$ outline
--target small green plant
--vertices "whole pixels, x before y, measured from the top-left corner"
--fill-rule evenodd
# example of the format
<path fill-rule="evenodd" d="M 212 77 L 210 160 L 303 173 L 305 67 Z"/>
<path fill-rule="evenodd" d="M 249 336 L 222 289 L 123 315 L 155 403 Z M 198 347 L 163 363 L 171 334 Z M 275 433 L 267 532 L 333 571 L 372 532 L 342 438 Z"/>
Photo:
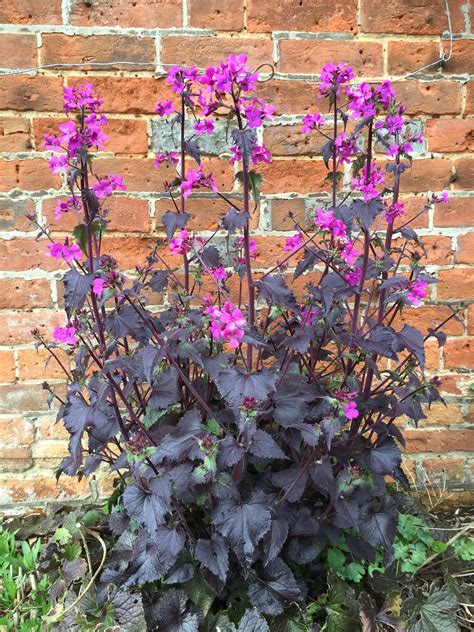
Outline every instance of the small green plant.
<path fill-rule="evenodd" d="M 456 557 L 463 561 L 469 562 L 474 560 L 474 538 L 466 538 L 462 537 L 455 541 L 452 546 Z"/>
<path fill-rule="evenodd" d="M 49 596 L 50 584 L 49 579 L 45 576 L 39 577 L 36 569 L 41 549 L 41 542 L 38 537 L 31 545 L 28 541 L 17 542 L 17 532 L 10 532 L 0 524 L 0 629 L 18 632 L 41 630 L 41 619 L 48 611 L 51 605 Z"/>

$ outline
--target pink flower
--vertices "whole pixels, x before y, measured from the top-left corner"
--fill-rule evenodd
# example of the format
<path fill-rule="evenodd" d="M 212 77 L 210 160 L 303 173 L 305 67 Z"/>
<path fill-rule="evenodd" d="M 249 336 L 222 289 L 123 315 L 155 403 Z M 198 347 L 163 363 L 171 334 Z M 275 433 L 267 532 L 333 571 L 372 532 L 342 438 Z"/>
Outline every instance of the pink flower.
<path fill-rule="evenodd" d="M 80 202 L 78 198 L 73 196 L 64 201 L 59 200 L 56 205 L 55 209 L 54 214 L 56 220 L 61 220 L 62 214 L 71 211 L 72 209 L 79 210 L 80 208 Z"/>
<path fill-rule="evenodd" d="M 161 117 L 169 115 L 175 112 L 175 108 L 171 100 L 159 100 L 155 108 L 155 112 Z"/>
<path fill-rule="evenodd" d="M 61 343 L 67 344 L 73 347 L 77 343 L 76 328 L 71 326 L 72 327 L 55 327 L 53 334 L 54 340 Z"/>
<path fill-rule="evenodd" d="M 237 145 L 234 145 L 230 147 L 230 151 L 232 152 L 232 155 L 229 161 L 232 165 L 236 162 L 241 161 L 243 157 L 242 151 L 240 149 Z"/>
<path fill-rule="evenodd" d="M 105 286 L 105 282 L 104 279 L 100 278 L 96 278 L 93 282 L 93 286 L 92 288 L 93 292 L 98 298 L 102 297 L 104 290 Z"/>
<path fill-rule="evenodd" d="M 219 282 L 224 282 L 227 278 L 228 275 L 226 271 L 223 267 L 219 267 L 217 268 L 213 268 L 209 270 L 209 272 L 213 279 Z"/>
<path fill-rule="evenodd" d="M 237 348 L 244 335 L 244 327 L 247 322 L 240 309 L 236 308 L 230 301 L 226 301 L 221 309 L 214 306 L 210 306 L 203 311 L 213 319 L 209 327 L 210 331 L 214 338 L 223 340 L 228 343 L 231 348 Z"/>
<path fill-rule="evenodd" d="M 438 194 L 434 193 L 432 196 L 432 202 L 436 203 L 443 202 L 446 204 L 450 203 L 449 202 L 449 195 L 446 191 L 442 191 L 442 192 Z"/>
<path fill-rule="evenodd" d="M 334 237 L 342 238 L 346 238 L 346 227 L 343 221 L 339 219 L 334 218 L 333 210 L 325 211 L 321 208 L 316 208 L 316 216 L 314 221 L 315 225 L 319 226 L 321 230 L 326 231 L 330 231 Z"/>
<path fill-rule="evenodd" d="M 392 223 L 396 218 L 401 216 L 405 214 L 406 210 L 404 204 L 401 202 L 397 202 L 393 204 L 386 210 L 385 215 L 387 222 Z"/>
<path fill-rule="evenodd" d="M 344 247 L 341 253 L 341 257 L 348 265 L 352 266 L 360 255 L 360 253 L 358 249 L 354 247 L 354 242 L 348 242 Z"/>
<path fill-rule="evenodd" d="M 352 401 L 348 401 L 344 406 L 344 413 L 347 419 L 349 420 L 356 419 L 359 415 L 359 411 L 358 411 L 356 402 Z"/>
<path fill-rule="evenodd" d="M 49 168 L 53 174 L 59 173 L 66 170 L 68 165 L 67 164 L 67 157 L 64 153 L 60 155 L 54 155 L 50 157 L 49 164 Z"/>
<path fill-rule="evenodd" d="M 92 189 L 98 198 L 104 198 L 112 196 L 113 192 L 116 190 L 126 190 L 126 186 L 125 186 L 121 177 L 115 175 L 109 174 L 107 177 L 100 180 L 92 185 Z"/>
<path fill-rule="evenodd" d="M 243 111 L 247 119 L 248 126 L 251 128 L 256 128 L 261 126 L 264 120 L 272 120 L 276 108 L 272 104 L 267 104 L 261 99 L 254 98 L 252 99 L 247 99 L 246 97 L 242 97 L 239 101 L 239 106 Z"/>
<path fill-rule="evenodd" d="M 353 189 L 364 193 L 364 201 L 368 202 L 372 199 L 378 197 L 379 193 L 375 187 L 379 186 L 384 183 L 385 179 L 381 167 L 372 162 L 371 167 L 370 174 L 367 178 L 367 165 L 364 165 L 361 176 L 351 179 L 351 185 Z"/>
<path fill-rule="evenodd" d="M 311 113 L 303 117 L 302 122 L 303 124 L 300 129 L 302 133 L 309 134 L 312 130 L 317 130 L 323 125 L 325 121 L 321 114 L 317 113 Z"/>
<path fill-rule="evenodd" d="M 155 158 L 154 164 L 155 168 L 159 168 L 164 162 L 168 161 L 174 164 L 179 164 L 179 154 L 176 152 L 168 152 L 164 153 L 156 153 Z"/>
<path fill-rule="evenodd" d="M 340 92 L 339 88 L 342 84 L 352 80 L 354 77 L 353 69 L 345 63 L 341 62 L 336 65 L 333 63 L 328 63 L 323 66 L 320 76 L 321 83 L 320 81 L 319 89 L 322 95 L 328 95 L 333 90 L 335 90 L 336 94 Z"/>
<path fill-rule="evenodd" d="M 75 260 L 80 260 L 82 257 L 82 253 L 79 246 L 73 242 L 69 247 L 69 241 L 67 237 L 64 244 L 56 243 L 52 243 L 47 244 L 47 249 L 50 251 L 45 254 L 48 256 L 50 256 L 56 259 L 64 259 L 69 265 Z"/>
<path fill-rule="evenodd" d="M 309 307 L 303 307 L 301 311 L 301 318 L 302 322 L 306 323 L 311 325 L 315 320 L 320 318 L 320 312 L 317 308 L 313 307 L 307 308 Z"/>
<path fill-rule="evenodd" d="M 183 255 L 190 251 L 191 247 L 190 237 L 188 231 L 183 229 L 180 233 L 171 239 L 169 245 L 171 254 L 175 255 L 179 254 Z"/>
<path fill-rule="evenodd" d="M 302 237 L 300 233 L 297 233 L 293 236 L 286 237 L 285 244 L 282 249 L 289 252 L 295 252 L 303 245 L 303 241 Z"/>
<path fill-rule="evenodd" d="M 263 162 L 269 164 L 272 160 L 272 155 L 270 151 L 266 147 L 263 143 L 262 145 L 256 145 L 252 148 L 251 155 L 251 160 L 253 164 L 258 164 L 256 163 Z"/>
<path fill-rule="evenodd" d="M 195 130 L 196 135 L 202 135 L 206 133 L 210 135 L 214 134 L 215 128 L 215 124 L 213 119 L 207 118 L 197 122 L 193 126 L 194 132 Z"/>
<path fill-rule="evenodd" d="M 350 271 L 345 274 L 344 278 L 348 284 L 354 287 L 359 285 L 362 277 L 362 272 L 361 268 L 355 266 L 354 270 Z"/>
<path fill-rule="evenodd" d="M 95 112 L 100 112 L 104 100 L 97 96 L 91 83 L 87 83 L 77 86 L 68 87 L 64 89 L 64 109 L 66 113 L 83 108 Z"/>
<path fill-rule="evenodd" d="M 345 134 L 347 133 L 343 131 L 335 138 L 334 144 L 336 148 L 336 153 L 341 162 L 345 163 L 349 163 L 352 156 L 358 153 L 358 148 L 356 144 L 356 140 L 354 136 Z"/>
<path fill-rule="evenodd" d="M 190 196 L 192 192 L 192 189 L 204 187 L 209 188 L 215 192 L 218 192 L 215 179 L 212 175 L 204 175 L 203 166 L 201 163 L 198 170 L 190 170 L 187 174 L 186 179 L 181 184 L 181 190 L 185 198 Z"/>
<path fill-rule="evenodd" d="M 422 300 L 426 298 L 427 294 L 426 287 L 427 289 L 428 283 L 420 279 L 416 279 L 415 281 L 411 282 L 408 289 L 407 298 L 412 307 L 420 307 Z"/>

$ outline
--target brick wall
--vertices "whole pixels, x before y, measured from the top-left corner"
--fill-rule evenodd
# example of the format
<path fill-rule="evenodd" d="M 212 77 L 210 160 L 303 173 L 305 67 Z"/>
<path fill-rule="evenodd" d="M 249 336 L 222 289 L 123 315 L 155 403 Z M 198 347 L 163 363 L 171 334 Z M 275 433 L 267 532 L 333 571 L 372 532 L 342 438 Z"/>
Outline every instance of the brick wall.
<path fill-rule="evenodd" d="M 42 136 L 61 120 L 62 88 L 88 76 L 106 100 L 106 111 L 110 116 L 110 150 L 97 161 L 97 171 L 121 173 L 129 191 L 114 200 L 109 246 L 128 269 L 141 262 L 147 242 L 160 232 L 159 218 L 167 207 L 158 195 L 165 172 L 153 170 L 152 151 L 161 128 L 152 120 L 155 101 L 168 95 L 163 78 L 154 78 L 163 63 L 206 65 L 234 51 L 247 51 L 252 64 L 274 63 L 277 75 L 261 88 L 263 95 L 277 106 L 278 116 L 264 131 L 265 140 L 275 157 L 273 165 L 264 165 L 264 194 L 257 221 L 262 265 L 268 265 L 287 228 L 284 218 L 289 208 L 302 218 L 324 193 L 324 170 L 318 140 L 301 138 L 297 127 L 303 113 L 317 108 L 312 80 L 323 62 L 346 60 L 361 77 L 394 79 L 399 94 L 427 137 L 404 184 L 404 196 L 414 212 L 422 203 L 427 190 L 450 190 L 451 200 L 415 221 L 426 242 L 428 261 L 440 280 L 426 306 L 409 312 L 412 319 L 425 328 L 448 313 L 449 305 L 474 302 L 474 212 L 470 190 L 474 190 L 474 160 L 469 152 L 474 143 L 474 88 L 468 82 L 474 51 L 469 2 L 450 0 L 454 38 L 452 60 L 407 80 L 404 75 L 437 59 L 448 42 L 440 37 L 447 26 L 443 0 L 133 0 L 2 0 L 0 7 L 0 66 L 15 69 L 57 63 L 129 61 L 128 65 L 42 71 L 31 76 L 0 76 L 0 227 L 2 240 L 0 250 L 0 470 L 1 504 L 11 507 L 57 499 L 95 498 L 109 489 L 108 478 L 80 482 L 62 477 L 57 485 L 53 474 L 66 446 L 65 432 L 54 424 L 54 411 L 49 411 L 41 381 L 60 381 L 60 374 L 31 343 L 30 329 L 37 327 L 47 333 L 63 321 L 57 262 L 44 256 L 44 243 L 37 242 L 23 215 L 35 210 L 44 221 L 53 221 L 53 201 L 60 191 L 60 179 L 50 174 L 41 146 Z M 449 488 L 465 498 L 474 481 L 470 451 L 474 449 L 472 373 L 474 366 L 474 303 L 458 322 L 449 322 L 447 343 L 440 352 L 434 343 L 428 347 L 429 370 L 442 375 L 447 407 L 437 404 L 419 429 L 407 429 L 409 466 L 420 485 L 427 469 L 431 481 L 441 484 L 445 474 Z M 219 204 L 195 199 L 191 204 L 195 229 L 211 229 L 222 210 Z M 218 159 L 219 142 L 210 146 L 209 161 L 221 187 L 229 191 L 233 181 L 231 165 Z"/>

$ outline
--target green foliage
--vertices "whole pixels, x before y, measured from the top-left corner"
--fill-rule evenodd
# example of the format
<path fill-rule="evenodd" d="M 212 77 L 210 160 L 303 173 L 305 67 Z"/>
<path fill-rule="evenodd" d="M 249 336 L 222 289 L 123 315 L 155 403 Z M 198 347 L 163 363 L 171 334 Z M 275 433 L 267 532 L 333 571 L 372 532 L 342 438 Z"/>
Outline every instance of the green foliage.
<path fill-rule="evenodd" d="M 23 632 L 41 630 L 41 618 L 50 610 L 50 603 L 49 592 L 51 587 L 48 578 L 44 575 L 40 577 L 36 570 L 42 544 L 38 538 L 32 544 L 27 541 L 18 542 L 16 538 L 17 532 L 12 533 L 0 525 L 0 628 L 8 631 Z"/>
<path fill-rule="evenodd" d="M 456 557 L 463 561 L 469 562 L 474 560 L 474 538 L 460 538 L 454 542 L 452 546 Z"/>

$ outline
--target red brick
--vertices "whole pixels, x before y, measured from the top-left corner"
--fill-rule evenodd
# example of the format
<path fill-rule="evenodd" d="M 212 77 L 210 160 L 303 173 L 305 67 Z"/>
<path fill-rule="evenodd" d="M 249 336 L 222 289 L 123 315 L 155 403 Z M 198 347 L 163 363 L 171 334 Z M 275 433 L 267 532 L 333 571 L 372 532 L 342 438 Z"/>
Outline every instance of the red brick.
<path fill-rule="evenodd" d="M 474 338 L 461 338 L 448 340 L 445 345 L 444 351 L 445 367 L 449 369 L 457 369 L 461 368 L 474 369 Z"/>
<path fill-rule="evenodd" d="M 410 222 L 409 226 L 414 229 L 421 228 L 428 228 L 428 211 L 426 208 L 426 195 L 420 195 L 422 196 L 402 197 L 401 200 L 405 206 L 406 211 L 404 215 L 394 221 L 394 226 L 396 227 L 404 225 L 408 222 Z"/>
<path fill-rule="evenodd" d="M 149 246 L 154 245 L 156 241 L 149 238 L 135 237 L 120 237 L 107 236 L 103 237 L 102 253 L 110 253 L 113 257 L 117 259 L 119 266 L 125 270 L 132 270 L 137 266 L 144 266 L 146 262 L 146 257 L 149 252 Z M 174 265 L 173 258 L 167 256 L 167 261 L 169 265 Z M 177 256 L 175 261 L 179 264 L 179 260 Z"/>
<path fill-rule="evenodd" d="M 434 216 L 434 222 L 435 226 L 445 227 L 472 226 L 474 219 L 474 199 L 471 197 L 455 197 L 451 196 L 447 205 L 443 203 L 435 205 Z"/>
<path fill-rule="evenodd" d="M 62 111 L 63 105 L 63 80 L 58 77 L 53 77 L 9 76 L 5 76 L 0 83 L 0 101 L 2 109 L 8 110 L 25 111 L 53 111 L 57 112 Z"/>
<path fill-rule="evenodd" d="M 2 33 L 0 36 L 0 57 L 2 60 L 2 66 L 7 68 L 16 69 L 22 69 L 35 67 L 38 65 L 37 50 L 37 44 L 36 35 L 17 34 L 9 33 Z M 0 14 L 2 9 L 0 7 Z"/>
<path fill-rule="evenodd" d="M 439 43 L 435 42 L 419 41 L 409 43 L 405 41 L 390 41 L 388 44 L 388 73 L 396 75 L 403 75 L 414 71 L 439 59 L 440 53 Z M 436 72 L 439 67 L 433 66 L 432 72 Z"/>
<path fill-rule="evenodd" d="M 47 468 L 56 469 L 62 460 L 68 453 L 68 445 L 67 441 L 60 441 L 54 440 L 52 441 L 37 441 L 32 448 L 32 454 L 36 466 L 42 468 Z"/>
<path fill-rule="evenodd" d="M 252 32 L 293 31 L 327 32 L 353 32 L 357 30 L 356 16 L 357 4 L 356 0 L 334 0 L 329 10 L 327 3 L 322 0 L 300 0 L 296 2 L 292 0 L 280 0 L 276 2 L 269 0 L 247 0 L 248 30 Z"/>
<path fill-rule="evenodd" d="M 472 151 L 474 148 L 474 119 L 458 119 L 451 118 L 447 119 L 435 119 L 427 121 L 426 126 L 426 135 L 429 150 L 439 152 L 453 152 Z"/>
<path fill-rule="evenodd" d="M 2 279 L 1 285 L 2 289 L 0 296 L 0 309 L 15 309 L 45 307 L 51 307 L 52 305 L 50 282 L 44 279 L 31 279 L 27 280 L 18 278 L 10 279 Z"/>
<path fill-rule="evenodd" d="M 413 80 L 407 80 L 402 82 L 395 82 L 394 87 L 396 91 L 398 99 L 406 106 L 408 114 L 459 114 L 461 111 L 461 92 L 462 88 L 461 84 L 454 81 L 440 80 L 433 82 L 429 82 Z"/>
<path fill-rule="evenodd" d="M 87 66 L 83 69 L 91 69 L 96 70 L 103 69 L 110 70 L 122 68 L 128 70 L 142 70 L 149 69 L 154 70 L 156 57 L 155 40 L 151 37 L 141 37 L 122 35 L 94 35 L 90 36 L 68 35 L 57 33 L 47 33 L 42 35 L 41 64 L 55 64 L 60 63 L 64 64 L 82 62 L 94 62 L 94 66 Z M 130 64 L 110 66 L 106 64 L 117 60 L 136 63 L 150 62 L 148 67 Z M 98 65 L 103 62 L 104 66 Z"/>
<path fill-rule="evenodd" d="M 209 230 L 216 229 L 221 218 L 226 214 L 228 207 L 223 200 L 215 198 L 193 198 L 189 198 L 186 203 L 186 211 L 192 215 L 187 227 L 196 230 Z M 175 210 L 171 201 L 167 199 L 161 199 L 156 201 L 155 214 L 155 221 L 157 232 L 163 232 L 163 227 L 161 223 L 161 217 L 169 210 Z M 242 203 L 238 200 L 234 200 L 237 206 Z"/>
<path fill-rule="evenodd" d="M 448 488 L 463 485 L 466 481 L 469 474 L 469 469 L 465 459 L 448 459 L 434 458 L 423 460 L 422 465 L 427 474 L 427 483 L 431 486 L 438 484 L 443 487 L 447 486 Z"/>
<path fill-rule="evenodd" d="M 0 386 L 0 413 L 5 414 L 20 412 L 48 410 L 47 398 L 48 394 L 40 385 L 11 384 L 7 386 Z"/>
<path fill-rule="evenodd" d="M 426 370 L 432 373 L 438 371 L 440 367 L 440 357 L 442 353 L 436 340 L 427 340 L 425 343 L 425 362 Z"/>
<path fill-rule="evenodd" d="M 0 472 L 4 472 L 23 471 L 28 469 L 33 465 L 31 450 L 29 447 L 16 447 L 0 448 Z"/>
<path fill-rule="evenodd" d="M 327 143 L 327 139 L 316 133 L 308 135 L 302 133 L 300 130 L 301 125 L 274 125 L 264 128 L 264 143 L 274 156 L 321 155 L 323 146 Z"/>
<path fill-rule="evenodd" d="M 430 430 L 424 428 L 417 430 L 406 430 L 404 434 L 407 444 L 406 450 L 408 453 L 431 452 L 470 451 L 474 450 L 474 428 L 470 429 L 452 430 Z"/>
<path fill-rule="evenodd" d="M 432 158 L 432 159 L 413 160 L 412 167 L 403 173 L 400 180 L 400 190 L 404 192 L 422 192 L 430 190 L 440 191 L 449 187 L 450 181 L 452 175 L 450 160 L 441 158 Z M 392 175 L 386 177 L 388 184 L 393 181 Z"/>
<path fill-rule="evenodd" d="M 472 304 L 468 306 L 468 334 L 470 335 L 474 335 L 474 304 Z"/>
<path fill-rule="evenodd" d="M 437 296 L 439 300 L 455 300 L 462 301 L 474 299 L 474 269 L 458 269 L 440 270 L 438 276 L 439 281 L 437 285 Z"/>
<path fill-rule="evenodd" d="M 434 235 L 432 236 L 425 236 L 421 239 L 426 249 L 426 254 L 422 260 L 422 264 L 435 265 L 446 265 L 452 263 L 454 256 L 451 238 L 443 236 Z"/>
<path fill-rule="evenodd" d="M 277 115 L 286 114 L 301 114 L 314 111 L 328 112 L 328 103 L 326 99 L 319 100 L 314 85 L 303 81 L 271 80 L 259 85 L 259 94 L 261 98 L 275 106 Z"/>
<path fill-rule="evenodd" d="M 242 31 L 244 23 L 244 0 L 209 0 L 205 3 L 200 0 L 188 0 L 188 6 L 189 26 L 194 27 L 210 29 L 221 31 Z"/>
<path fill-rule="evenodd" d="M 474 264 L 474 233 L 466 233 L 458 237 L 458 249 L 455 254 L 455 263 Z"/>
<path fill-rule="evenodd" d="M 58 482 L 53 475 L 49 476 L 45 475 L 36 475 L 36 477 L 28 477 L 22 476 L 21 479 L 9 478 L 4 478 L 0 480 L 0 498 L 3 503 L 10 503 L 27 502 L 47 500 L 64 499 L 70 500 L 76 498 L 84 499 L 90 496 L 89 485 L 87 476 L 80 480 L 74 477 L 61 476 Z"/>
<path fill-rule="evenodd" d="M 430 304 L 425 304 L 416 309 L 406 308 L 403 311 L 394 321 L 394 326 L 396 329 L 401 328 L 405 324 L 411 325 L 419 329 L 423 334 L 427 333 L 429 328 L 435 328 L 439 325 L 452 314 L 452 311 L 448 306 L 440 304 L 436 305 Z M 453 317 L 443 326 L 443 330 L 447 335 L 454 336 L 459 336 L 464 334 L 464 324 Z"/>
<path fill-rule="evenodd" d="M 15 377 L 15 365 L 14 354 L 12 350 L 0 350 L 0 382 L 4 383 L 9 382 L 14 382 L 16 378 Z M 1 431 L 0 433 L 0 441 L 1 439 Z M 1 427 L 1 420 L 0 422 L 0 429 Z"/>
<path fill-rule="evenodd" d="M 95 0 L 87 4 L 81 0 L 73 0 L 70 19 L 72 25 L 89 26 L 93 27 L 100 26 L 110 26 L 156 28 L 168 28 L 182 25 L 182 0 L 135 0 L 131 2 L 127 0 Z"/>
<path fill-rule="evenodd" d="M 463 423 L 464 417 L 458 404 L 452 403 L 444 404 L 440 402 L 434 402 L 430 408 L 424 406 L 424 411 L 427 417 L 428 418 L 419 422 L 421 426 L 451 426 L 451 425 Z"/>
<path fill-rule="evenodd" d="M 444 0 L 394 0 L 388 4 L 383 0 L 361 0 L 362 31 L 372 33 L 393 33 L 419 35 L 433 34 L 437 35 L 447 29 L 447 20 Z M 465 31 L 465 19 L 461 8 L 465 3 L 461 0 L 450 1 L 451 19 L 454 32 L 458 33 Z"/>
<path fill-rule="evenodd" d="M 104 130 L 108 137 L 108 140 L 104 148 L 105 151 L 112 151 L 117 154 L 123 153 L 130 154 L 146 154 L 148 150 L 147 125 L 146 121 L 138 119 L 109 119 L 108 123 Z M 44 141 L 44 134 L 57 134 L 59 124 L 63 123 L 66 119 L 53 117 L 55 118 L 38 118 L 33 120 L 33 131 L 36 149 L 41 151 Z"/>
<path fill-rule="evenodd" d="M 456 189 L 473 190 L 474 188 L 474 159 L 468 158 L 461 158 L 455 162 L 455 170 L 456 178 L 454 182 L 454 186 Z"/>
<path fill-rule="evenodd" d="M 33 342 L 31 331 L 37 327 L 47 340 L 52 340 L 52 332 L 56 326 L 64 326 L 65 320 L 65 315 L 51 310 L 37 310 L 33 312 L 0 312 L 0 345 L 7 345 L 24 344 Z"/>
<path fill-rule="evenodd" d="M 46 417 L 41 416 L 34 419 L 37 432 L 37 438 L 45 440 L 51 439 L 62 440 L 67 439 L 70 437 L 69 433 L 62 422 L 57 422 L 55 417 L 46 416 Z"/>
<path fill-rule="evenodd" d="M 272 221 L 272 226 L 273 230 L 278 230 L 289 231 L 293 229 L 293 222 L 288 218 L 288 214 L 290 211 L 293 213 L 295 221 L 302 225 L 306 225 L 305 208 L 304 199 L 300 198 L 294 198 L 290 199 L 274 199 L 271 201 Z"/>
<path fill-rule="evenodd" d="M 29 221 L 26 217 L 26 214 L 30 214 L 35 212 L 35 205 L 34 201 L 30 199 L 22 200 L 0 199 L 0 230 L 20 230 L 22 231 L 37 230 Z"/>
<path fill-rule="evenodd" d="M 65 268 L 65 264 L 46 255 L 47 249 L 45 240 L 40 240 L 15 238 L 10 240 L 4 240 L 0 241 L 0 270 L 13 271 L 18 271 L 27 270 L 33 268 L 39 268 L 49 271 Z"/>
<path fill-rule="evenodd" d="M 321 40 L 303 40 L 281 40 L 280 45 L 280 61 L 277 67 L 281 72 L 296 73 L 318 74 L 325 63 L 337 62 L 343 59 L 353 67 L 356 75 L 361 76 L 380 76 L 383 70 L 382 44 L 370 42 L 356 42 Z"/>
<path fill-rule="evenodd" d="M 441 380 L 440 392 L 445 394 L 464 395 L 470 394 L 470 385 L 472 382 L 472 376 L 464 374 L 449 374 L 443 373 Z"/>
<path fill-rule="evenodd" d="M 46 349 L 41 348 L 37 349 L 18 349 L 18 355 L 19 377 L 20 381 L 35 380 L 65 379 L 65 374 L 56 360 Z M 69 366 L 69 359 L 67 353 L 57 348 L 54 353 L 67 369 Z"/>
<path fill-rule="evenodd" d="M 183 65 L 195 64 L 200 67 L 218 63 L 224 60 L 231 53 L 237 54 L 244 53 L 248 55 L 248 63 L 253 66 L 272 62 L 272 43 L 270 39 L 240 39 L 229 37 L 187 37 L 170 36 L 162 38 L 161 61 L 165 63 Z"/>
<path fill-rule="evenodd" d="M 263 165 L 258 169 L 264 179 L 262 187 L 262 192 L 267 193 L 283 193 L 288 192 L 309 193 L 324 190 L 328 190 L 328 184 L 325 180 L 327 173 L 327 169 L 322 161 L 290 159 L 288 160 L 273 161 L 273 163 Z"/>
<path fill-rule="evenodd" d="M 36 158 L 27 160 L 0 161 L 0 191 L 7 191 L 18 188 L 22 190 L 32 191 L 53 188 L 59 188 L 60 184 L 59 176 L 52 174 L 46 160 Z"/>
<path fill-rule="evenodd" d="M 470 115 L 474 114 L 474 86 L 472 81 L 467 83 L 466 90 L 466 97 L 465 114 Z"/>
<path fill-rule="evenodd" d="M 19 446 L 30 445 L 35 440 L 33 424 L 19 416 L 11 416 L 11 417 L 0 419 L 0 444 L 2 447 L 9 446 Z"/>
<path fill-rule="evenodd" d="M 155 192 L 164 191 L 163 184 L 165 180 L 172 181 L 176 175 L 174 165 L 162 164 L 159 169 L 155 169 L 153 159 L 123 158 L 105 158 L 95 160 L 95 170 L 98 175 L 104 175 L 110 173 L 121 174 L 128 191 L 150 191 Z M 215 159 L 203 160 L 204 173 L 212 173 L 216 179 L 219 190 L 228 191 L 232 189 L 233 177 L 232 166 L 227 161 Z"/>
<path fill-rule="evenodd" d="M 0 23 L 11 24 L 62 24 L 62 4 L 61 0 L 36 0 L 33 2 L 30 0 L 4 0 L 0 6 Z"/>
<path fill-rule="evenodd" d="M 444 63 L 442 68 L 444 74 L 472 74 L 473 70 L 474 44 L 474 40 L 454 40 L 453 45 L 452 54 L 451 59 Z M 449 45 L 445 42 L 444 42 L 445 49 Z"/>
<path fill-rule="evenodd" d="M 0 117 L 0 152 L 11 152 L 28 150 L 32 148 L 30 134 L 30 125 L 29 121 L 23 118 L 15 117 Z"/>

